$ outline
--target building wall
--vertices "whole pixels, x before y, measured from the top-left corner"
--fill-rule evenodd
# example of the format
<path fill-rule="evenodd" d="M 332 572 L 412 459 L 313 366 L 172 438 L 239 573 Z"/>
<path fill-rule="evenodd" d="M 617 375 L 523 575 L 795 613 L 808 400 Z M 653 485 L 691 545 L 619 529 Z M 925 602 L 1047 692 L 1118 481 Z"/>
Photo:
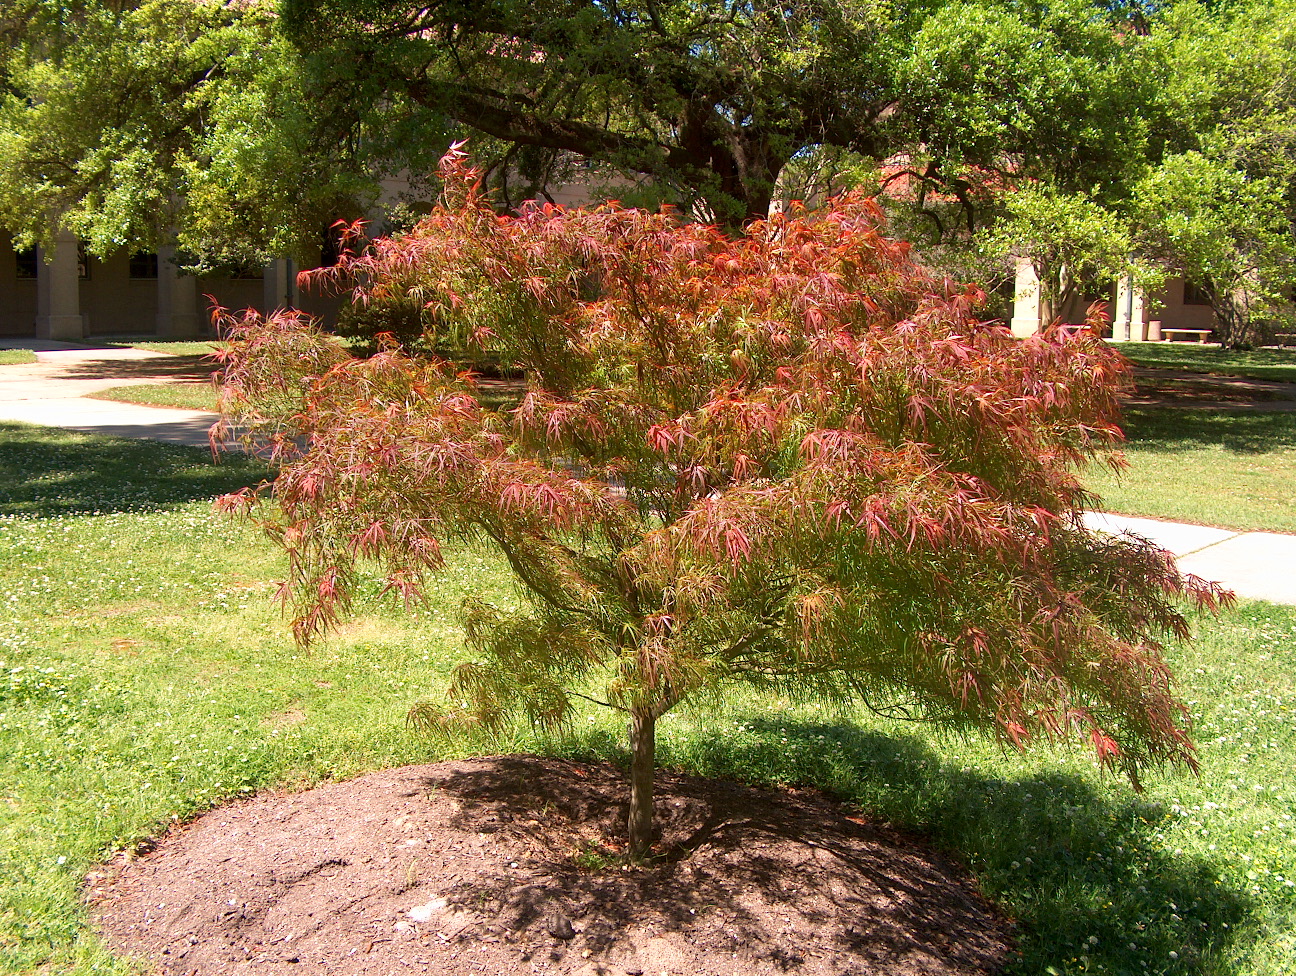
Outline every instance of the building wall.
<path fill-rule="evenodd" d="M 158 333 L 159 287 L 158 277 L 131 277 L 131 253 L 124 249 L 103 258 L 88 256 L 86 262 L 87 275 L 77 285 L 79 307 L 87 337 L 154 335 Z M 0 230 L 0 337 L 35 337 L 38 310 L 38 280 L 18 276 L 18 258 L 10 235 Z M 280 303 L 261 274 L 245 277 L 207 276 L 196 279 L 196 312 L 202 327 L 206 329 L 213 300 L 223 307 L 237 312 L 250 307 L 263 312 Z M 306 312 L 334 324 L 343 298 L 315 291 L 301 292 L 296 303 Z M 148 273 L 137 266 L 136 273 Z"/>
<path fill-rule="evenodd" d="M 80 282 L 80 308 L 88 324 L 88 335 L 95 336 L 148 334 L 155 332 L 158 307 L 158 286 L 156 277 L 132 279 L 129 273 L 129 253 L 122 249 L 104 259 L 88 256 L 88 277 Z"/>
<path fill-rule="evenodd" d="M 35 279 L 19 279 L 17 271 L 17 258 L 11 237 L 0 230 L 0 336 L 29 336 L 34 334 L 37 305 L 37 283 Z"/>
<path fill-rule="evenodd" d="M 1185 302 L 1186 281 L 1180 277 L 1169 281 L 1154 297 L 1147 315 L 1149 321 L 1160 319 L 1163 328 L 1198 329 L 1212 329 L 1215 325 L 1214 309 L 1207 304 L 1195 304 Z"/>
<path fill-rule="evenodd" d="M 235 278 L 211 276 L 203 276 L 198 279 L 197 286 L 199 311 L 205 322 L 209 322 L 210 311 L 214 303 L 232 312 L 238 312 L 250 307 L 264 312 L 264 279 L 260 277 Z"/>
<path fill-rule="evenodd" d="M 159 286 L 156 278 L 131 278 L 129 253 L 124 249 L 103 259 L 88 258 L 88 276 L 78 283 L 80 310 L 89 336 L 158 334 Z M 36 332 L 37 280 L 19 277 L 17 256 L 10 236 L 0 230 L 0 337 L 34 336 Z M 234 312 L 251 307 L 263 312 L 283 301 L 277 292 L 286 278 L 210 276 L 196 281 L 198 320 L 205 329 L 213 302 Z M 1133 339 L 1148 337 L 1148 322 L 1159 319 L 1163 328 L 1210 329 L 1215 324 L 1212 307 L 1185 301 L 1185 281 L 1173 278 L 1158 294 L 1140 303 L 1129 331 Z M 1038 287 L 1028 263 L 1020 262 L 1018 269 L 1011 326 L 1015 334 L 1026 335 L 1039 329 Z M 317 289 L 298 292 L 296 306 L 332 325 L 345 298 L 324 294 Z M 1113 322 L 1119 324 L 1124 312 L 1123 293 L 1108 297 Z M 1067 321 L 1081 321 L 1090 299 L 1084 299 L 1062 317 Z M 564 204 L 580 203 L 574 191 L 561 197 Z"/>
<path fill-rule="evenodd" d="M 1156 334 L 1149 326 L 1152 321 L 1160 321 L 1162 329 L 1213 329 L 1215 325 L 1214 311 L 1210 305 L 1185 300 L 1187 284 L 1181 277 L 1169 280 L 1158 293 L 1146 297 L 1136 288 L 1132 294 L 1123 280 L 1108 293 L 1097 294 L 1076 300 L 1060 317 L 1063 322 L 1082 322 L 1090 302 L 1096 299 L 1107 302 L 1112 328 L 1108 335 L 1117 340 L 1144 340 Z M 1015 335 L 1022 337 L 1033 334 L 1042 327 L 1038 281 L 1029 262 L 1019 258 L 1017 263 L 1013 310 L 1010 326 Z"/>

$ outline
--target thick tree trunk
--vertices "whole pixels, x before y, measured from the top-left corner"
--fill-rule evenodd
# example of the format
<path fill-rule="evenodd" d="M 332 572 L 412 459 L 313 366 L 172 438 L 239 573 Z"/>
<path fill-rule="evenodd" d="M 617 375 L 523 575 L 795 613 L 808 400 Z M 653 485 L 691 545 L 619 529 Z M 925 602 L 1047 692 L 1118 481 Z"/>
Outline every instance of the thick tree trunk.
<path fill-rule="evenodd" d="M 628 821 L 629 853 L 632 858 L 639 859 L 647 855 L 651 847 L 653 828 L 653 799 L 655 764 L 655 730 L 656 716 L 652 711 L 631 713 L 630 739 L 632 752 L 630 775 L 630 800 Z"/>

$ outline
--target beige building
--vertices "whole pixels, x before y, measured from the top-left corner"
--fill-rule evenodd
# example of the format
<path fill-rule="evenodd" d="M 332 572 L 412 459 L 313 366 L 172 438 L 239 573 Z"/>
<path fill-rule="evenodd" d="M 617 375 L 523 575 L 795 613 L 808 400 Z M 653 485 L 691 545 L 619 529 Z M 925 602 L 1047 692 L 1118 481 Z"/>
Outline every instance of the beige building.
<path fill-rule="evenodd" d="M 327 318 L 336 314 L 338 301 L 297 292 L 293 262 L 284 259 L 237 275 L 197 277 L 180 273 L 167 250 L 160 253 L 119 251 L 103 259 L 88 254 L 72 234 L 60 234 L 53 249 L 16 250 L 10 236 L 0 230 L 0 338 L 26 337 L 76 342 L 97 337 L 153 335 L 162 338 L 189 338 L 210 334 L 210 309 L 213 302 L 230 309 L 255 308 L 263 312 L 286 306 L 300 307 Z"/>
<path fill-rule="evenodd" d="M 1066 322 L 1081 322 L 1089 303 L 1096 299 L 1108 302 L 1112 321 L 1111 338 L 1115 341 L 1159 341 L 1163 339 L 1206 339 L 1215 324 L 1214 312 L 1208 300 L 1184 278 L 1168 279 L 1164 286 L 1151 296 L 1146 295 L 1126 278 L 1105 293 L 1077 300 L 1062 316 Z M 1031 263 L 1023 258 L 1017 262 L 1011 330 L 1019 337 L 1035 334 L 1042 326 L 1038 279 Z"/>
<path fill-rule="evenodd" d="M 338 298 L 299 292 L 295 282 L 297 267 L 285 259 L 236 275 L 197 277 L 180 272 L 165 249 L 162 253 L 120 251 L 103 259 L 88 254 L 71 234 L 61 234 L 48 254 L 42 247 L 18 252 L 9 236 L 0 230 L 0 339 L 25 337 L 76 342 L 99 337 L 152 335 L 161 338 L 185 338 L 209 335 L 212 303 L 237 311 L 248 307 L 264 312 L 291 305 L 333 322 L 339 306 Z M 1078 300 L 1063 316 L 1066 321 L 1082 321 L 1089 302 L 1098 297 L 1110 304 L 1113 340 L 1202 339 L 1215 325 L 1211 305 L 1183 279 L 1171 279 L 1157 294 L 1147 297 L 1124 280 L 1106 293 Z M 1042 326 L 1038 282 L 1030 261 L 1017 262 L 1011 329 L 1018 337 L 1035 333 Z M 583 186 L 566 187 L 554 197 L 563 206 L 581 203 Z"/>

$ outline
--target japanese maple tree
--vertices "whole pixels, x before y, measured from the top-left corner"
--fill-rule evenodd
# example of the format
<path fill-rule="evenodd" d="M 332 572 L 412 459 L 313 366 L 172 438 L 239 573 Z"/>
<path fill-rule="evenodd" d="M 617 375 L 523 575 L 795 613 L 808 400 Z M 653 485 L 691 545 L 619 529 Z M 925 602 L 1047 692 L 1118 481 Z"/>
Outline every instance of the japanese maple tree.
<path fill-rule="evenodd" d="M 501 217 L 486 203 L 461 152 L 442 161 L 445 199 L 410 235 L 357 246 L 336 268 L 310 273 L 347 282 L 361 302 L 422 302 L 432 327 L 486 347 L 526 372 L 527 391 L 516 409 L 485 409 L 471 373 L 391 348 L 358 361 L 299 314 L 227 319 L 222 429 L 270 446 L 281 469 L 274 482 L 226 501 L 252 510 L 290 557 L 286 597 L 305 641 L 345 612 L 361 561 L 377 561 L 390 589 L 415 600 L 441 564 L 445 539 L 493 545 L 511 568 L 527 601 L 520 612 L 469 600 L 461 618 L 474 658 L 456 669 L 445 706 L 419 705 L 411 715 L 425 726 L 467 721 L 498 729 L 516 713 L 558 727 L 589 700 L 626 713 L 630 729 L 629 849 L 639 857 L 651 847 L 655 722 L 688 697 L 737 681 L 772 688 L 791 698 L 863 703 L 992 733 L 1019 749 L 1034 739 L 1087 738 L 1102 764 L 1130 775 L 1164 762 L 1195 766 L 1186 712 L 1173 696 L 1160 641 L 1188 632 L 1176 601 L 1218 602 L 1219 590 L 1177 572 L 1169 555 L 1133 538 L 1093 535 L 1080 521 L 1088 496 L 1076 473 L 1117 441 L 1117 393 L 1126 377 L 1124 361 L 1093 335 L 1047 333 L 1022 341 L 977 318 L 978 290 L 934 279 L 881 230 L 877 206 L 860 197 L 750 225 L 739 240 L 663 211 L 539 208 Z"/>

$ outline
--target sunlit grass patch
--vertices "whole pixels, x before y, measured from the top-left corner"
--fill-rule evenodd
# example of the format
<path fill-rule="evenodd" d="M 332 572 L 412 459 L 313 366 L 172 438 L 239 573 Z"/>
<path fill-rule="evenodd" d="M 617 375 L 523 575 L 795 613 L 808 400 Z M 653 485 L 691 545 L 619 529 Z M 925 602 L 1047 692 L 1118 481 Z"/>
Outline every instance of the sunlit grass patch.
<path fill-rule="evenodd" d="M 213 515 L 207 496 L 265 474 L 254 465 L 211 467 L 202 452 L 11 427 L 0 428 L 0 460 L 39 484 L 77 478 L 77 463 L 96 466 L 93 508 L 34 494 L 18 477 L 0 483 L 0 649 L 0 972 L 129 973 L 135 969 L 106 955 L 85 926 L 79 882 L 103 858 L 225 799 L 479 749 L 541 751 L 625 760 L 623 718 L 592 706 L 574 718 L 574 735 L 561 741 L 520 729 L 504 742 L 449 744 L 420 737 L 404 725 L 410 704 L 438 696 L 464 652 L 454 610 L 467 594 L 511 604 L 517 597 L 505 567 L 484 552 L 456 545 L 427 605 L 408 610 L 365 587 L 354 620 L 307 652 L 294 647 L 271 596 L 284 568 L 279 555 L 251 527 Z M 1199 640 L 1170 654 L 1195 722 L 1203 775 L 1151 775 L 1142 794 L 1098 773 L 1085 749 L 1006 754 L 992 743 L 856 710 L 844 715 L 747 691 L 669 713 L 660 724 L 660 761 L 698 773 L 768 784 L 818 785 L 846 800 L 854 812 L 919 832 L 973 870 L 985 891 L 1020 922 L 1022 957 L 1011 972 L 1271 976 L 1291 972 L 1296 936 L 1296 609 L 1250 604 L 1217 620 L 1199 619 Z"/>
<path fill-rule="evenodd" d="M 92 398 L 152 406 L 211 411 L 217 411 L 217 391 L 214 385 L 201 383 L 177 383 L 173 384 L 143 384 L 109 388 L 93 394 Z"/>
<path fill-rule="evenodd" d="M 125 964 L 106 964 L 83 926 L 78 881 L 95 862 L 219 801 L 275 785 L 302 785 L 389 765 L 438 758 L 445 751 L 406 730 L 403 717 L 410 704 L 437 692 L 461 651 L 458 631 L 440 605 L 408 611 L 376 598 L 376 584 L 360 599 L 358 623 L 306 652 L 294 647 L 270 594 L 284 567 L 252 528 L 217 517 L 205 499 L 177 503 L 167 510 L 135 510 L 132 484 L 119 483 L 98 512 L 0 518 L 0 878 L 0 972 L 67 971 L 134 971 Z M 439 591 L 449 606 L 470 592 L 492 592 L 500 582 L 473 552 L 454 552 Z"/>
<path fill-rule="evenodd" d="M 1109 511 L 1248 530 L 1296 532 L 1296 413 L 1139 408 L 1128 411 L 1124 424 L 1127 442 L 1122 449 L 1131 467 L 1120 475 L 1095 467 L 1085 474 L 1085 482 L 1102 497 L 1102 507 Z"/>
<path fill-rule="evenodd" d="M 24 349 L 0 349 L 0 365 L 8 365 L 29 364 L 37 361 L 37 357 L 33 351 Z"/>

